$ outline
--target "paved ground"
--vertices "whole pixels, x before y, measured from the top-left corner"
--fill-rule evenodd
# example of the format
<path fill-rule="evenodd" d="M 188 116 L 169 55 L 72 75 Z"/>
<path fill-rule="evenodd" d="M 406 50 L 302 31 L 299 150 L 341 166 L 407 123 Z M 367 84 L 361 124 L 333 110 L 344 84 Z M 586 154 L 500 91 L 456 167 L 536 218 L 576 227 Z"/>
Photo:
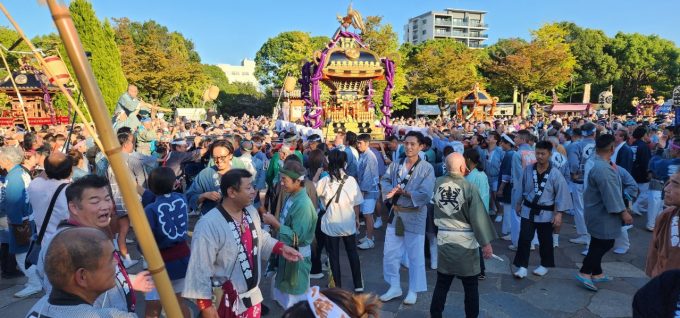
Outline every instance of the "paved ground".
<path fill-rule="evenodd" d="M 610 252 L 602 259 L 606 273 L 616 278 L 612 282 L 599 284 L 600 292 L 591 292 L 579 286 L 573 277 L 583 258 L 580 253 L 585 246 L 568 243 L 568 239 L 575 236 L 572 217 L 566 216 L 560 239 L 560 246 L 556 251 L 556 267 L 545 277 L 530 276 L 522 280 L 512 278 L 510 266 L 514 253 L 507 248 L 509 242 L 500 240 L 493 243 L 494 252 L 506 261 L 487 260 L 487 279 L 479 284 L 481 317 L 631 317 L 631 300 L 636 290 L 648 281 L 644 273 L 646 254 L 651 234 L 644 229 L 645 217 L 635 217 L 635 227 L 629 231 L 632 244 L 629 254 L 617 255 Z M 376 249 L 360 252 L 366 291 L 378 294 L 383 293 L 388 287 L 382 277 L 382 246 L 384 229 L 376 232 L 377 237 Z M 429 291 L 418 295 L 418 302 L 412 306 L 404 305 L 401 298 L 385 303 L 382 309 L 382 317 L 429 317 L 429 307 L 437 272 L 428 268 L 427 273 Z M 0 280 L 0 317 L 23 317 L 41 295 L 20 300 L 11 296 L 20 289 L 25 278 L 10 280 Z M 462 284 L 455 280 L 447 297 L 445 317 L 464 317 Z M 266 303 L 272 310 L 268 317 L 280 317 L 282 310 L 270 300 L 270 282 L 264 278 L 262 285 Z M 350 270 L 345 260 L 343 265 L 343 284 L 347 289 L 352 287 Z M 407 290 L 407 270 L 402 268 L 402 289 Z M 536 251 L 531 256 L 529 271 L 539 262 Z M 326 286 L 327 280 L 312 280 L 312 285 Z M 138 311 L 143 317 L 143 304 Z M 347 260 L 343 252 L 341 258 Z M 140 270 L 137 265 L 133 271 Z"/>

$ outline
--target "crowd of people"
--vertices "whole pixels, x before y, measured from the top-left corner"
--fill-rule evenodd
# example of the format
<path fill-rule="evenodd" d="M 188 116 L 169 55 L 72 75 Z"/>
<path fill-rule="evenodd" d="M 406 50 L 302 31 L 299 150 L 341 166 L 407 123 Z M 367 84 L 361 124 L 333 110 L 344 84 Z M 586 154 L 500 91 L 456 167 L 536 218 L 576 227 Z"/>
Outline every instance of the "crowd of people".
<path fill-rule="evenodd" d="M 400 298 L 407 306 L 418 302 L 418 292 L 434 291 L 429 309 L 432 317 L 442 317 L 449 287 L 456 276 L 464 284 L 466 317 L 479 316 L 479 281 L 486 279 L 485 259 L 497 258 L 490 242 L 504 239 L 515 252 L 512 275 L 520 280 L 528 276 L 530 253 L 538 247 L 541 262 L 533 267 L 532 274 L 545 277 L 555 265 L 554 249 L 565 243 L 559 236 L 565 213 L 572 215 L 578 235 L 567 242 L 584 245 L 582 267 L 574 274 L 575 282 L 592 292 L 613 279 L 602 268 L 602 256 L 610 251 L 625 255 L 631 246 L 628 234 L 635 214 L 646 215 L 646 230 L 653 232 L 645 271 L 653 280 L 638 293 L 632 306 L 637 317 L 665 316 L 677 310 L 680 288 L 664 286 L 655 277 L 669 277 L 680 268 L 680 126 L 675 127 L 672 117 L 596 116 L 543 116 L 498 118 L 478 122 L 443 118 L 395 119 L 396 134 L 382 141 L 348 131 L 337 132 L 333 138 L 280 127 L 272 118 L 245 116 L 198 121 L 175 118 L 168 121 L 144 112 L 132 85 L 119 102 L 113 120 L 126 164 L 137 185 L 137 192 L 184 315 L 190 315 L 186 300 L 194 301 L 203 317 L 260 317 L 269 311 L 261 301 L 269 297 L 285 310 L 284 317 L 378 317 L 381 303 Z M 131 275 L 127 270 L 145 259 L 135 259 L 127 246 L 134 244 L 128 213 L 106 156 L 80 124 L 42 127 L 31 132 L 11 127 L 0 134 L 1 201 L 0 208 L 0 261 L 3 279 L 27 276 L 27 284 L 14 297 L 27 297 L 45 290 L 46 294 L 30 311 L 27 317 L 79 315 L 134 317 L 140 291 L 144 296 L 146 317 L 160 317 L 162 305 L 148 270 Z M 364 273 L 359 255 L 376 248 L 376 232 L 384 230 L 382 274 L 389 287 L 381 296 L 365 293 Z M 345 250 L 354 288 L 342 286 L 340 242 Z M 426 265 L 438 272 L 435 287 L 427 284 Z M 261 279 L 272 279 L 271 295 L 264 295 L 260 288 Z M 327 277 L 329 290 L 311 286 L 310 281 Z M 406 294 L 401 286 L 400 265 L 408 268 Z M 670 299 L 661 306 L 650 307 L 648 299 Z"/>

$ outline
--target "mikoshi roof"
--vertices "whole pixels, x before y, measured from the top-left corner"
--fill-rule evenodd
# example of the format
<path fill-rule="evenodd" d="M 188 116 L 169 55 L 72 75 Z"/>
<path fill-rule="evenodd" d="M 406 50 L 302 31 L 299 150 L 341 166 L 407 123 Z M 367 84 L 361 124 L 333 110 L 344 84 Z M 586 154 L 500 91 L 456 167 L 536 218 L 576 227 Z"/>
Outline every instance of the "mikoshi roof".
<path fill-rule="evenodd" d="M 12 75 L 17 86 L 18 90 L 42 90 L 44 83 L 47 83 L 48 90 L 53 91 L 57 91 L 58 89 L 55 85 L 49 84 L 46 76 L 41 74 L 36 74 L 31 72 L 27 72 L 15 71 Z M 0 85 L 0 91 L 4 92 L 9 91 L 14 93 L 14 88 L 11 79 L 7 76 Z"/>

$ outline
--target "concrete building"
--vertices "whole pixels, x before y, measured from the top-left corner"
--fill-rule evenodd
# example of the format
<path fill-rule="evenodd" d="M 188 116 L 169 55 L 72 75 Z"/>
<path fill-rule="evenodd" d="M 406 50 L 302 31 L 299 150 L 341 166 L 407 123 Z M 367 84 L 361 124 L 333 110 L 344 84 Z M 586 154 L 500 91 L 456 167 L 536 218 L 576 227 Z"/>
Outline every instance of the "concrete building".
<path fill-rule="evenodd" d="M 259 91 L 260 85 L 258 81 L 255 76 L 255 68 L 256 64 L 253 60 L 245 59 L 241 61 L 241 65 L 217 64 L 218 67 L 223 70 L 229 82 L 233 82 L 252 83 Z"/>
<path fill-rule="evenodd" d="M 469 47 L 474 48 L 482 48 L 487 46 L 483 43 L 489 38 L 487 32 L 488 26 L 485 22 L 486 11 L 467 10 L 459 9 L 446 9 L 443 11 L 431 11 L 412 18 L 408 22 L 404 27 L 404 41 L 414 44 L 418 44 L 428 40 L 442 38 L 452 38 L 464 43 Z"/>

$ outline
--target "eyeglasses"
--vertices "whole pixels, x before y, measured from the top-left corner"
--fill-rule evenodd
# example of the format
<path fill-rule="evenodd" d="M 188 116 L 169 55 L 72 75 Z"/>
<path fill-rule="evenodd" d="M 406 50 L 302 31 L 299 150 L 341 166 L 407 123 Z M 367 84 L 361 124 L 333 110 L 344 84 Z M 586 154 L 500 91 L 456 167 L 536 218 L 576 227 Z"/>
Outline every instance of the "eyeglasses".
<path fill-rule="evenodd" d="M 227 155 L 223 156 L 213 157 L 214 161 L 225 161 L 229 160 L 230 155 Z"/>

